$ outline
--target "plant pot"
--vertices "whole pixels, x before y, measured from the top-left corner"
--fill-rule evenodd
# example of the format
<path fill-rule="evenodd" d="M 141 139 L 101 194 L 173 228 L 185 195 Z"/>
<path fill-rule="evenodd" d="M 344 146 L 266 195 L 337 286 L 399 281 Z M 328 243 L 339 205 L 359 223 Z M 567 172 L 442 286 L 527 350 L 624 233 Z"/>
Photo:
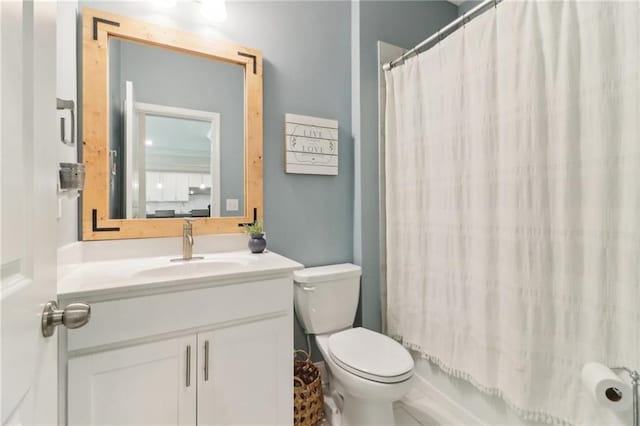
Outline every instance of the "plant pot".
<path fill-rule="evenodd" d="M 252 253 L 263 253 L 267 245 L 267 243 L 264 237 L 264 233 L 256 233 L 251 235 L 248 244 L 248 246 Z"/>

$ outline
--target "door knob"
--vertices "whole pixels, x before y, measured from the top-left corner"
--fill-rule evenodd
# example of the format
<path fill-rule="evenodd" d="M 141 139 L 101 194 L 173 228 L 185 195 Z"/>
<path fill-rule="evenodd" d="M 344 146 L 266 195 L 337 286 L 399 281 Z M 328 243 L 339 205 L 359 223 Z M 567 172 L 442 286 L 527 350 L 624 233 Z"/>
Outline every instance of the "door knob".
<path fill-rule="evenodd" d="M 45 304 L 42 316 L 42 333 L 45 338 L 54 335 L 55 327 L 61 324 L 68 328 L 73 329 L 81 327 L 88 323 L 91 315 L 91 309 L 90 305 L 83 303 L 75 303 L 69 304 L 65 309 L 59 310 L 56 301 L 50 301 Z"/>

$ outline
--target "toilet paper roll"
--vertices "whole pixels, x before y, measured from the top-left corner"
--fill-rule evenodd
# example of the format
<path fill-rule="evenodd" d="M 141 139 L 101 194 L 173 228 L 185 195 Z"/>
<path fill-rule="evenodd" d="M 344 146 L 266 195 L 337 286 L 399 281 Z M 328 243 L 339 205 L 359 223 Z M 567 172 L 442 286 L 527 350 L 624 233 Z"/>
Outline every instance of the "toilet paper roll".
<path fill-rule="evenodd" d="M 629 409 L 632 404 L 632 391 L 630 385 L 619 377 L 618 375 L 605 365 L 596 362 L 592 362 L 584 365 L 581 373 L 583 384 L 589 392 L 599 403 L 613 411 L 619 412 Z"/>

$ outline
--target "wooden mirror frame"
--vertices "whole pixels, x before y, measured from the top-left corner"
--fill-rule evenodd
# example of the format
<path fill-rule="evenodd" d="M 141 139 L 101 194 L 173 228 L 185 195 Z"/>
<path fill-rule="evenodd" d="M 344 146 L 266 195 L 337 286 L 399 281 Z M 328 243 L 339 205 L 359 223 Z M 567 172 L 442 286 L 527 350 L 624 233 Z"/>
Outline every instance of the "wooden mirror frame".
<path fill-rule="evenodd" d="M 244 132 L 245 140 L 244 159 L 244 186 L 245 208 L 244 215 L 236 217 L 193 218 L 194 234 L 238 233 L 243 231 L 242 225 L 254 222 L 262 216 L 263 206 L 263 139 L 262 107 L 263 103 L 262 56 L 260 51 L 222 41 L 210 40 L 198 35 L 176 29 L 163 27 L 133 19 L 88 8 L 83 8 L 83 56 L 82 65 L 83 87 L 82 119 L 83 127 L 83 159 L 86 170 L 86 177 L 82 200 L 82 240 L 102 240 L 181 236 L 184 218 L 150 219 L 109 219 L 109 117 L 108 44 L 109 36 L 243 66 L 245 71 L 244 100 Z"/>

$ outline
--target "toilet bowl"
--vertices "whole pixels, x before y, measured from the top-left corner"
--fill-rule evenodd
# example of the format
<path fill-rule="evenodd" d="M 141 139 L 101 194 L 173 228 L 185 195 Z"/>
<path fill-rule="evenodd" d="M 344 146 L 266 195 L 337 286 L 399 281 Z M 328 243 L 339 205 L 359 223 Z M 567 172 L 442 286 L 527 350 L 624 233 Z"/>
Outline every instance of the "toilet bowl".
<path fill-rule="evenodd" d="M 394 425 L 392 403 L 400 399 L 410 391 L 413 374 L 413 360 L 407 351 L 395 341 L 381 334 L 362 328 L 353 328 L 341 332 L 316 336 L 316 343 L 334 380 L 338 381 L 340 394 L 343 399 L 342 424 L 351 426 L 366 425 Z"/>
<path fill-rule="evenodd" d="M 407 350 L 394 340 L 382 334 L 363 328 L 351 328 L 357 308 L 361 270 L 357 265 L 344 264 L 304 269 L 294 273 L 296 314 L 308 334 L 315 334 L 315 340 L 331 375 L 332 386 L 342 398 L 342 426 L 394 425 L 392 403 L 400 399 L 409 392 L 413 375 L 413 359 Z"/>

